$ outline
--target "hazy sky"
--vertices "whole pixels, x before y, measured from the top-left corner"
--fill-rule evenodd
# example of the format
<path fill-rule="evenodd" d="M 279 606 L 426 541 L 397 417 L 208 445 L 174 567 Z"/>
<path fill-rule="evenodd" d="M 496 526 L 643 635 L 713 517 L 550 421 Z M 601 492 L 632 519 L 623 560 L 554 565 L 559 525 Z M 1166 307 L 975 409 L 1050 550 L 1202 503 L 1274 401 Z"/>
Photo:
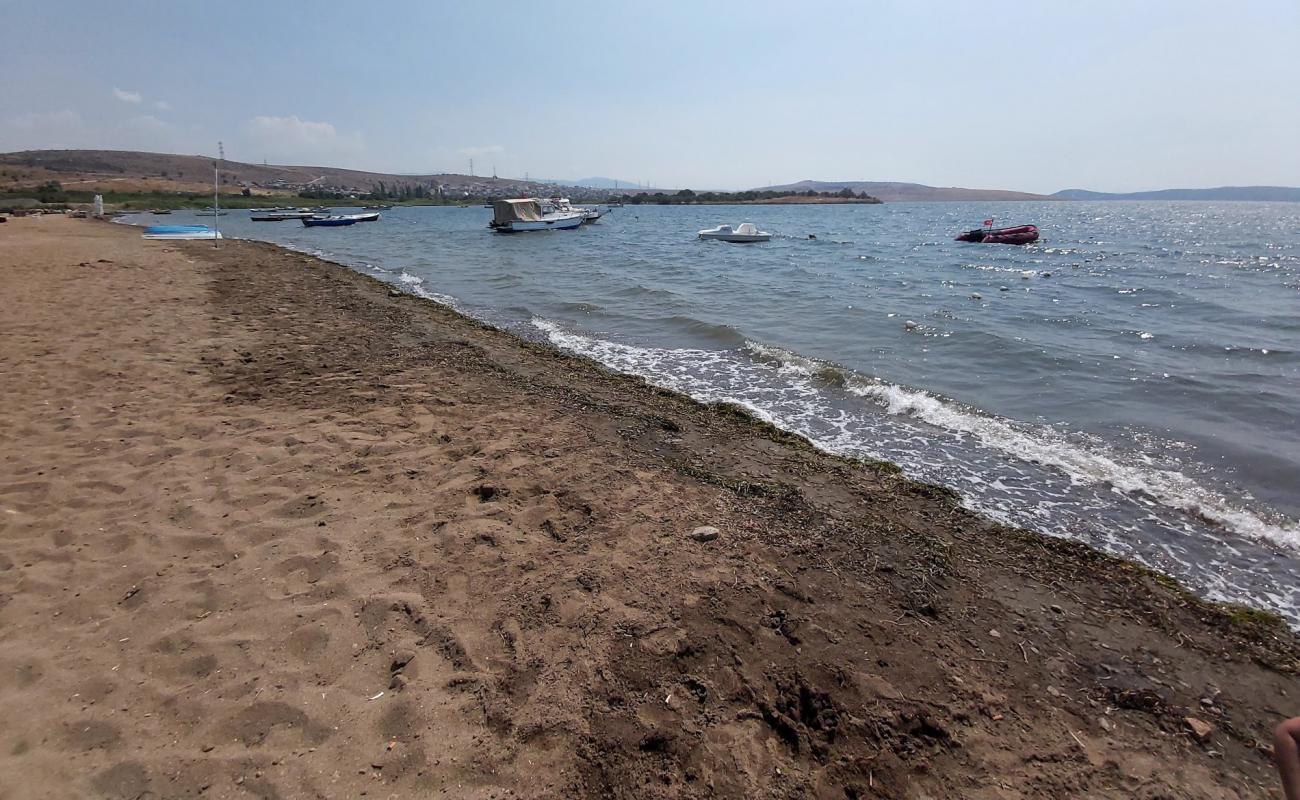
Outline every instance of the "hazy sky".
<path fill-rule="evenodd" d="M 669 187 L 736 188 L 799 180 L 888 180 L 1048 192 L 1073 187 L 1113 190 L 1245 184 L 1300 185 L 1300 0 L 1066 2 L 674 2 L 333 2 L 0 1 L 0 151 L 53 147 L 134 149 L 207 154 L 223 139 L 229 159 L 341 166 L 400 172 L 466 171 L 473 156 L 477 173 L 571 179 L 599 175 Z"/>

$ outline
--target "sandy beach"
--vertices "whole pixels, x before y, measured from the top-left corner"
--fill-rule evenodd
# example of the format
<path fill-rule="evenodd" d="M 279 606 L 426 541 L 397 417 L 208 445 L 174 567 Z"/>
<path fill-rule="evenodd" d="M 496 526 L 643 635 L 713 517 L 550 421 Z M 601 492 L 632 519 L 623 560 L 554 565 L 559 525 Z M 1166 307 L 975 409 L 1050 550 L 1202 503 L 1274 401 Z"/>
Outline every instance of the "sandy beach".
<path fill-rule="evenodd" d="M 1280 798 L 1267 744 L 1274 724 L 1300 711 L 1300 643 L 1270 618 L 1200 602 L 1166 579 L 1084 547 L 1004 527 L 962 510 L 948 491 L 904 480 L 892 467 L 835 458 L 729 407 L 709 407 L 488 327 L 342 267 L 259 243 L 142 242 L 137 228 L 44 216 L 0 224 L 0 717 L 0 799 L 84 797 L 817 798 Z"/>

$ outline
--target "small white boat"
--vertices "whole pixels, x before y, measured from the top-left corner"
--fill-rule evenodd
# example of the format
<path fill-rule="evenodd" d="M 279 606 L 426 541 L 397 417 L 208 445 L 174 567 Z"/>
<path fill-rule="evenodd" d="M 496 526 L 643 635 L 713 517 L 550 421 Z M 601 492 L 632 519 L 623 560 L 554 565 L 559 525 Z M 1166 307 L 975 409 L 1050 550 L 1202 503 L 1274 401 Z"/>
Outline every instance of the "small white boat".
<path fill-rule="evenodd" d="M 292 210 L 288 212 L 278 213 L 256 214 L 250 215 L 250 220 L 254 222 L 274 222 L 310 218 L 316 215 L 312 212 L 300 212 Z"/>
<path fill-rule="evenodd" d="M 716 240 L 734 243 L 753 243 L 770 241 L 772 234 L 768 232 L 759 231 L 756 226 L 751 223 L 743 223 L 734 229 L 731 225 L 720 225 L 714 228 L 698 231 L 698 237 L 702 240 Z"/>
<path fill-rule="evenodd" d="M 495 231 L 502 233 L 570 229 L 580 227 L 586 220 L 585 214 L 571 211 L 567 212 L 559 210 L 548 202 L 546 210 L 536 198 L 498 200 L 493 203 L 494 217 L 488 226 Z"/>
<path fill-rule="evenodd" d="M 343 215 L 340 216 L 361 222 L 378 221 L 381 215 L 377 212 L 368 212 L 366 213 Z"/>

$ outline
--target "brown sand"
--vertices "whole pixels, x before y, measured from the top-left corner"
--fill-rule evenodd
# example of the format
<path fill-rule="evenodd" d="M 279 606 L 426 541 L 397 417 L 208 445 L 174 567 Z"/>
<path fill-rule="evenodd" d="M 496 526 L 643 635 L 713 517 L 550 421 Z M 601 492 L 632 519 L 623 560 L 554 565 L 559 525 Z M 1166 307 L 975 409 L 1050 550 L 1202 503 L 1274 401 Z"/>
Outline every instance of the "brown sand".
<path fill-rule="evenodd" d="M 337 266 L 259 244 L 143 243 L 132 229 L 90 221 L 38 217 L 0 225 L 0 797 L 437 797 L 1212 798 L 1277 797 L 1269 756 L 1257 743 L 1296 703 L 1297 639 L 1268 621 L 1199 603 L 1153 575 L 1079 547 L 996 526 L 956 508 L 947 492 L 901 480 L 890 468 L 836 460 L 726 408 L 709 408 L 484 327 Z M 1189 715 L 1213 727 L 1202 742 L 1190 735 Z M 695 542 L 691 530 L 716 525 L 719 539 Z"/>

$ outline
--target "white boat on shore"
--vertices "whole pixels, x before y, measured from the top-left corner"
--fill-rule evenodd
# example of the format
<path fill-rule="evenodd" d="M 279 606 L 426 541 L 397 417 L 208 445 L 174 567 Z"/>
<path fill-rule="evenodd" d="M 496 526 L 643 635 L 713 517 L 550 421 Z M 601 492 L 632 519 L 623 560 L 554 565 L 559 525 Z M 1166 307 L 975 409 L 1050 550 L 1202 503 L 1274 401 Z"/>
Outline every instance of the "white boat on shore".
<path fill-rule="evenodd" d="M 580 227 L 586 220 L 585 214 L 572 211 L 561 211 L 552 204 L 548 203 L 545 210 L 541 201 L 531 198 L 499 200 L 493 203 L 494 217 L 488 226 L 494 231 L 504 233 L 570 229 Z"/>
<path fill-rule="evenodd" d="M 720 225 L 714 228 L 698 231 L 698 237 L 702 240 L 715 240 L 734 243 L 751 243 L 768 242 L 772 237 L 772 233 L 760 231 L 751 223 L 743 223 L 734 229 L 731 225 Z"/>

